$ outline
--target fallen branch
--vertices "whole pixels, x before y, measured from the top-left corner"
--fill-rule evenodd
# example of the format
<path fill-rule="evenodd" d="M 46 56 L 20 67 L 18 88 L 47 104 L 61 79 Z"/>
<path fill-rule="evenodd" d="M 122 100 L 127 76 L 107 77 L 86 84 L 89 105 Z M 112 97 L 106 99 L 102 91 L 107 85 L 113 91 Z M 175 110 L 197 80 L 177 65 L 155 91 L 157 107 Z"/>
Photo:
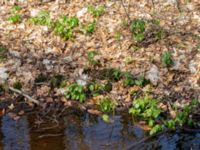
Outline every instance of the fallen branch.
<path fill-rule="evenodd" d="M 26 99 L 27 97 L 27 100 L 38 105 L 40 104 L 38 100 L 34 99 L 28 95 L 24 93 L 24 92 L 19 90 L 12 87 L 9 87 L 9 91 L 10 89 L 11 91 L 24 96 Z"/>
<path fill-rule="evenodd" d="M 63 136 L 63 134 L 61 133 L 57 133 L 59 134 L 47 134 L 41 135 L 37 138 L 41 139 L 41 138 L 54 137 Z"/>

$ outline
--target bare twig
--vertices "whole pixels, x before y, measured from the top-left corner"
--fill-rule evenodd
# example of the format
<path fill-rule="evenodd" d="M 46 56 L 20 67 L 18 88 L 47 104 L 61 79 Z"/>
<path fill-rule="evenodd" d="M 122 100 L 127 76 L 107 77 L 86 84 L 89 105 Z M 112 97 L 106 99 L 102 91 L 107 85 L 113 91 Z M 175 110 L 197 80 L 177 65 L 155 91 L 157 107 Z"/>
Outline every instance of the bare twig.
<path fill-rule="evenodd" d="M 125 5 L 123 1 L 124 0 L 120 0 L 125 12 L 127 17 L 129 21 L 129 23 L 131 23 L 131 19 Z"/>
<path fill-rule="evenodd" d="M 41 135 L 38 137 L 39 139 L 49 137 L 56 137 L 64 135 L 61 133 L 57 133 L 59 134 L 47 134 Z"/>
<path fill-rule="evenodd" d="M 28 95 L 24 93 L 24 92 L 19 90 L 12 87 L 9 87 L 9 91 L 10 89 L 11 91 L 24 96 L 24 97 L 28 99 L 28 101 L 32 102 L 38 105 L 40 104 L 38 100 L 34 99 Z"/>

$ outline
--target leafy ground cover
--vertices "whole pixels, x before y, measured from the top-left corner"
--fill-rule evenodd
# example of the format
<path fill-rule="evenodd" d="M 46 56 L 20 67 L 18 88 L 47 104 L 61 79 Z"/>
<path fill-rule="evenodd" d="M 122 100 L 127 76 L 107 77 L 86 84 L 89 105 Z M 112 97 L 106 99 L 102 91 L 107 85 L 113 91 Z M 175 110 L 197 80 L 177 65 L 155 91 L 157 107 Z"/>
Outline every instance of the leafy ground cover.
<path fill-rule="evenodd" d="M 149 126 L 151 134 L 170 128 L 185 127 L 198 128 L 200 125 L 199 121 L 200 81 L 200 35 L 199 31 L 200 17 L 200 7 L 197 0 L 180 2 L 170 1 L 148 2 L 144 0 L 138 2 L 133 0 L 121 1 L 97 1 L 96 0 L 80 2 L 75 1 L 55 3 L 54 1 L 44 2 L 33 1 L 29 2 L 22 2 L 15 5 L 0 5 L 0 97 L 2 105 L 5 101 L 7 103 L 1 107 L 1 114 L 12 111 L 19 115 L 20 109 L 17 109 L 21 101 L 25 101 L 29 107 L 35 108 L 35 104 L 46 111 L 51 103 L 61 103 L 63 107 L 72 106 L 75 102 L 75 106 L 79 106 L 96 114 L 102 114 L 102 118 L 106 121 L 109 121 L 109 114 L 122 109 L 129 110 L 129 113 Z"/>

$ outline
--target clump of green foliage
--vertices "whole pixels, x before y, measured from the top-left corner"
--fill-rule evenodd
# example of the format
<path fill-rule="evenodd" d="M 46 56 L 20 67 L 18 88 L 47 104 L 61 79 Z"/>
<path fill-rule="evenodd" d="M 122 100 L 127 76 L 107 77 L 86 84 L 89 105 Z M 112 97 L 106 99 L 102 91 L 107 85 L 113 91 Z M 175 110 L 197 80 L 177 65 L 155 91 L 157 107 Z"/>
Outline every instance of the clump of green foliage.
<path fill-rule="evenodd" d="M 22 18 L 20 14 L 18 13 L 23 9 L 19 6 L 16 5 L 12 7 L 11 10 L 12 15 L 8 17 L 8 21 L 15 24 L 18 23 L 20 23 L 22 20 Z"/>
<path fill-rule="evenodd" d="M 127 72 L 125 74 L 124 72 L 123 78 L 124 76 L 123 84 L 125 87 L 129 86 L 133 86 L 135 83 L 135 79 L 131 73 Z"/>
<path fill-rule="evenodd" d="M 165 31 L 162 27 L 161 29 L 160 22 L 160 20 L 156 19 L 153 19 L 151 22 L 154 26 L 158 28 L 153 34 L 153 35 L 157 40 L 161 40 L 165 35 Z"/>
<path fill-rule="evenodd" d="M 89 83 L 87 87 L 92 96 L 97 96 L 106 92 L 108 92 L 112 90 L 112 84 L 110 82 L 104 83 L 106 84 L 102 84 L 96 83 L 95 81 L 90 83 Z"/>
<path fill-rule="evenodd" d="M 11 16 L 8 18 L 8 21 L 15 24 L 16 23 L 20 23 L 21 21 L 21 15 L 17 14 L 15 14 Z"/>
<path fill-rule="evenodd" d="M 101 111 L 105 113 L 108 113 L 114 111 L 115 107 L 117 106 L 116 102 L 115 102 L 111 99 L 107 97 L 105 97 L 101 99 L 98 105 L 99 106 Z"/>
<path fill-rule="evenodd" d="M 172 56 L 170 52 L 164 52 L 161 57 L 161 61 L 164 66 L 169 67 L 172 65 L 173 65 L 174 62 L 173 61 Z"/>
<path fill-rule="evenodd" d="M 108 123 L 110 119 L 109 115 L 105 114 L 104 114 L 100 117 L 102 117 L 103 121 Z"/>
<path fill-rule="evenodd" d="M 16 89 L 21 90 L 22 88 L 22 83 L 20 81 L 16 81 L 15 83 L 14 81 L 13 87 Z"/>
<path fill-rule="evenodd" d="M 135 85 L 140 86 L 144 86 L 150 83 L 150 81 L 145 79 L 145 77 L 143 76 L 139 76 L 141 77 L 136 78 L 135 83 Z"/>
<path fill-rule="evenodd" d="M 38 13 L 39 14 L 35 16 L 30 18 L 30 22 L 36 25 L 39 25 L 51 27 L 52 25 L 52 21 L 50 17 L 50 13 L 46 11 L 41 11 Z"/>
<path fill-rule="evenodd" d="M 134 78 L 134 77 L 131 73 L 127 72 L 126 71 L 123 75 L 124 81 L 123 79 L 123 84 L 125 87 L 130 86 L 136 85 L 139 86 L 145 86 L 145 85 L 150 83 L 150 81 L 145 79 L 144 76 L 141 76 L 137 78 Z"/>
<path fill-rule="evenodd" d="M 22 7 L 18 6 L 19 5 L 14 5 L 11 9 L 11 10 L 12 13 L 16 13 L 22 10 Z"/>
<path fill-rule="evenodd" d="M 110 78 L 115 81 L 119 81 L 122 77 L 123 76 L 122 72 L 118 69 L 113 68 L 113 69 L 110 70 Z"/>
<path fill-rule="evenodd" d="M 100 62 L 97 60 L 95 60 L 95 56 L 99 54 L 98 53 L 97 51 L 91 51 L 87 53 L 87 58 L 90 64 L 94 66 L 99 64 Z"/>
<path fill-rule="evenodd" d="M 133 37 L 134 41 L 139 42 L 141 42 L 145 37 L 145 30 L 146 24 L 144 20 L 138 19 L 136 19 L 132 21 L 131 26 L 131 30 L 133 34 Z"/>
<path fill-rule="evenodd" d="M 6 60 L 6 55 L 8 50 L 4 47 L 0 45 L 0 62 L 2 62 Z"/>
<path fill-rule="evenodd" d="M 99 84 L 95 82 L 92 82 L 88 84 L 88 88 L 91 93 L 93 96 L 97 96 L 103 93 L 105 88 L 106 87 L 102 84 Z"/>
<path fill-rule="evenodd" d="M 55 33 L 59 35 L 65 40 L 72 39 L 73 37 L 73 29 L 79 25 L 79 21 L 77 17 L 73 16 L 72 17 L 66 16 L 61 16 L 59 19 L 54 22 L 54 29 Z"/>
<path fill-rule="evenodd" d="M 162 112 L 160 108 L 158 108 L 157 102 L 158 104 L 157 100 L 154 99 L 148 95 L 144 96 L 146 97 L 140 98 L 139 98 L 133 101 L 132 106 L 133 107 L 129 109 L 129 113 L 136 116 L 140 117 L 144 120 L 150 125 L 148 126 L 153 126 L 155 123 L 155 121 L 161 113 Z"/>
<path fill-rule="evenodd" d="M 85 35 L 86 34 L 90 34 L 94 33 L 96 26 L 96 21 L 92 21 L 94 22 L 90 22 L 84 25 L 83 24 L 82 31 Z"/>
<path fill-rule="evenodd" d="M 181 127 L 185 125 L 189 125 L 190 126 L 194 125 L 192 118 L 191 119 L 190 115 L 195 108 L 196 108 L 198 104 L 198 100 L 194 100 L 189 104 L 178 110 L 176 110 L 176 117 L 174 118 L 167 116 L 165 116 L 165 117 L 161 115 L 163 111 L 162 110 L 162 109 L 158 107 L 159 105 L 158 101 L 152 98 L 151 96 L 147 95 L 145 96 L 137 99 L 133 101 L 132 106 L 129 110 L 129 113 L 135 116 L 140 118 L 146 122 L 151 128 L 150 133 L 151 135 L 161 131 L 165 129 L 174 129 L 178 126 Z"/>
<path fill-rule="evenodd" d="M 64 92 L 66 93 L 64 94 L 67 99 L 77 100 L 82 103 L 83 102 L 84 102 L 86 98 L 85 89 L 84 91 L 84 86 L 80 85 L 76 83 L 72 84 L 67 88 L 68 89 Z"/>
<path fill-rule="evenodd" d="M 96 7 L 91 5 L 87 7 L 88 12 L 90 13 L 95 17 L 100 17 L 102 14 L 103 16 L 103 14 L 105 11 L 105 6 L 102 5 L 98 6 L 96 6 Z"/>
<path fill-rule="evenodd" d="M 120 69 L 112 68 L 105 68 L 107 69 L 100 70 L 99 74 L 101 75 L 99 75 L 100 79 L 114 81 L 119 81 L 123 76 L 123 74 Z"/>

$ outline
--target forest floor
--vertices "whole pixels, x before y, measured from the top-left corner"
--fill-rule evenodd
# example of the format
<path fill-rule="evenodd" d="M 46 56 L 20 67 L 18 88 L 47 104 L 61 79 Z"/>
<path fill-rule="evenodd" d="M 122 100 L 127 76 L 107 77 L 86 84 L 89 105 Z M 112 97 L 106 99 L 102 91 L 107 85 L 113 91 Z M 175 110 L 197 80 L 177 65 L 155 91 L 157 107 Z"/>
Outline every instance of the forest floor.
<path fill-rule="evenodd" d="M 119 0 L 106 1 L 90 0 L 80 1 L 75 0 L 63 2 L 47 1 L 41 2 L 35 1 L 25 2 L 17 2 L 21 9 L 15 8 L 9 4 L 2 4 L 0 7 L 0 41 L 1 51 L 0 75 L 1 91 L 0 95 L 1 103 L 1 114 L 8 112 L 15 112 L 15 117 L 21 115 L 26 107 L 30 108 L 34 108 L 35 104 L 40 106 L 41 110 L 50 108 L 57 109 L 74 105 L 86 110 L 91 113 L 99 114 L 101 112 L 96 106 L 103 97 L 108 97 L 117 103 L 117 109 L 128 109 L 131 105 L 133 100 L 147 93 L 156 99 L 163 100 L 163 109 L 170 109 L 170 104 L 175 104 L 179 106 L 189 103 L 194 99 L 200 101 L 200 2 L 197 0 L 188 1 L 180 0 L 127 0 L 123 1 Z M 68 39 L 63 39 L 64 36 L 50 27 L 52 20 L 57 20 L 61 15 L 72 16 L 77 16 L 79 23 L 73 30 L 72 36 Z M 73 83 L 83 86 L 87 94 L 83 104 L 72 100 L 73 95 L 70 92 L 68 96 L 64 94 L 66 90 Z M 142 24 L 135 32 L 132 24 L 137 20 L 145 22 L 145 27 L 138 39 L 134 39 L 142 28 Z M 30 20 L 42 12 L 47 12 L 43 20 L 48 19 L 43 23 L 33 23 Z M 97 86 L 108 83 L 113 87 L 108 91 L 103 91 Z M 89 11 L 89 6 L 103 6 L 102 10 L 96 10 L 93 8 Z M 86 88 L 90 83 L 99 84 L 91 90 Z M 127 77 L 125 74 L 130 74 L 134 77 Z M 15 23 L 16 15 L 20 16 Z M 199 114 L 198 108 L 195 113 Z M 89 30 L 87 24 L 91 25 Z M 14 19 L 10 17 L 14 15 Z"/>

